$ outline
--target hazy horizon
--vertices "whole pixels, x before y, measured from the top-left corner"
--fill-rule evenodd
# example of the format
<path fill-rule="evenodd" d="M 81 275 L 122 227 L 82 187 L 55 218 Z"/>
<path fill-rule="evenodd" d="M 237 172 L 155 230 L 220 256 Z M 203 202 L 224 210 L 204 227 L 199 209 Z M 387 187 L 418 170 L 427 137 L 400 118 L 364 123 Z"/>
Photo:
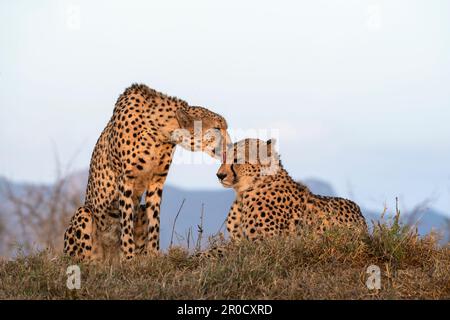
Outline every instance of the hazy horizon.
<path fill-rule="evenodd" d="M 0 2 L 0 174 L 15 181 L 52 182 L 55 178 L 55 149 L 65 165 L 75 156 L 72 170 L 88 168 L 92 150 L 99 135 L 111 116 L 115 100 L 131 83 L 142 82 L 162 92 L 182 98 L 192 105 L 202 105 L 224 116 L 232 130 L 267 130 L 278 133 L 279 150 L 285 167 L 295 179 L 317 178 L 330 183 L 338 193 L 371 208 L 381 208 L 386 201 L 392 208 L 397 195 L 407 209 L 428 198 L 433 200 L 432 207 L 450 215 L 450 89 L 450 3 L 446 1 L 357 1 L 323 0 L 311 2 L 282 1 L 276 4 L 268 1 L 231 1 L 220 3 L 208 1 L 130 1 L 38 1 Z M 218 162 L 198 165 L 173 164 L 167 182 L 175 186 L 194 189 L 221 189 L 215 174 Z M 186 155 L 177 149 L 177 158 Z"/>

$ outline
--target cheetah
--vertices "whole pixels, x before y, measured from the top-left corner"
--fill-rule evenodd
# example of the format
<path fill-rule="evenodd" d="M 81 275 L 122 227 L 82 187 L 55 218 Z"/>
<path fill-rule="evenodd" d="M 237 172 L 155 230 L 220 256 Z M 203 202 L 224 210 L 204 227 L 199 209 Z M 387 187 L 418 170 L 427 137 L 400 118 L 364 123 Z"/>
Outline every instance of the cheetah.
<path fill-rule="evenodd" d="M 344 226 L 360 230 L 367 230 L 367 225 L 358 205 L 349 200 L 335 197 L 326 197 L 313 194 L 307 187 L 293 180 L 283 167 L 278 154 L 275 150 L 275 140 L 264 141 L 257 139 L 245 139 L 234 144 L 227 151 L 225 162 L 219 168 L 217 176 L 223 186 L 235 189 L 236 197 L 227 216 L 227 230 L 232 241 L 238 241 L 242 239 L 253 240 L 258 240 L 281 234 L 298 232 L 305 228 L 313 229 L 315 233 L 321 234 L 332 227 L 337 226 Z"/>
<path fill-rule="evenodd" d="M 172 160 L 176 145 L 192 151 L 203 151 L 214 158 L 221 159 L 222 152 L 230 141 L 227 131 L 227 122 L 223 117 L 205 108 L 197 106 L 189 106 L 187 102 L 177 98 L 168 96 L 143 84 L 133 84 L 120 95 L 115 105 L 112 116 L 99 138 L 92 153 L 84 206 L 80 207 L 72 218 L 64 236 L 64 252 L 81 260 L 94 260 L 104 258 L 102 247 L 112 247 L 118 245 L 120 258 L 124 260 L 132 259 L 136 253 L 155 253 L 159 251 L 160 205 L 164 185 Z M 144 208 L 139 207 L 143 196 L 145 200 Z"/>

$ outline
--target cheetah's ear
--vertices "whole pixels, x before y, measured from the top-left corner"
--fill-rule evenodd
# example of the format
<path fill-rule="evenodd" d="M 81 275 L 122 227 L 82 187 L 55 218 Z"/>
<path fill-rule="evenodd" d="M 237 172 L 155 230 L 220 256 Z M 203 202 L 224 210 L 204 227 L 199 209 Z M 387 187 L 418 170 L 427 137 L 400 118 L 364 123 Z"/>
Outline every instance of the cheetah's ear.
<path fill-rule="evenodd" d="M 276 153 L 275 150 L 276 139 L 272 138 L 266 141 L 267 151 L 267 155 L 270 157 Z"/>
<path fill-rule="evenodd" d="M 191 130 L 189 129 L 193 129 L 194 125 L 194 120 L 188 112 L 182 109 L 178 109 L 177 111 L 176 109 L 176 118 L 181 128 Z"/>

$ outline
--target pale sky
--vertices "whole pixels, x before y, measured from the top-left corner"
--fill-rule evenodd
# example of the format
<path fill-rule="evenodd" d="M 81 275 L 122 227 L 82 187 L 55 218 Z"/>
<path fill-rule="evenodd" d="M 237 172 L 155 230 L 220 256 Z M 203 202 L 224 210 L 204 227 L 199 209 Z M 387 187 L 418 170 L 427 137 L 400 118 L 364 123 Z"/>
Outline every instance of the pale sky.
<path fill-rule="evenodd" d="M 386 201 L 391 208 L 397 195 L 407 210 L 427 198 L 433 198 L 433 207 L 450 214 L 450 2 L 445 0 L 425 1 L 404 0 L 368 1 L 209 1 L 12 1 L 0 0 L 0 174 L 14 180 L 34 182 L 52 182 L 55 178 L 54 150 L 58 151 L 62 162 L 66 163 L 75 155 L 72 170 L 87 169 L 94 144 L 111 115 L 115 101 L 122 91 L 133 82 L 142 82 L 158 90 L 183 99 L 193 105 L 202 105 L 225 116 L 231 129 L 251 135 L 261 129 L 278 134 L 279 150 L 286 169 L 297 179 L 320 178 L 332 184 L 340 195 L 350 197 L 368 208 L 381 209 Z M 197 165 L 177 163 L 171 169 L 167 183 L 187 188 L 221 188 L 215 176 L 219 163 L 212 162 Z M 178 149 L 177 156 L 187 156 Z"/>

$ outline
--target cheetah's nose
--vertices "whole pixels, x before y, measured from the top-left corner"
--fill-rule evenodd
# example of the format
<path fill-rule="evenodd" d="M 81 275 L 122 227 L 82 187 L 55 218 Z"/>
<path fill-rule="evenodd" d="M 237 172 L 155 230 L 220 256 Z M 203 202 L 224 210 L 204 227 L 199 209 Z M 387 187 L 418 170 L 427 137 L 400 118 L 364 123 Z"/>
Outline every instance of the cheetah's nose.
<path fill-rule="evenodd" d="M 216 174 L 219 180 L 223 180 L 227 175 L 228 174 L 222 173 L 218 173 Z"/>

